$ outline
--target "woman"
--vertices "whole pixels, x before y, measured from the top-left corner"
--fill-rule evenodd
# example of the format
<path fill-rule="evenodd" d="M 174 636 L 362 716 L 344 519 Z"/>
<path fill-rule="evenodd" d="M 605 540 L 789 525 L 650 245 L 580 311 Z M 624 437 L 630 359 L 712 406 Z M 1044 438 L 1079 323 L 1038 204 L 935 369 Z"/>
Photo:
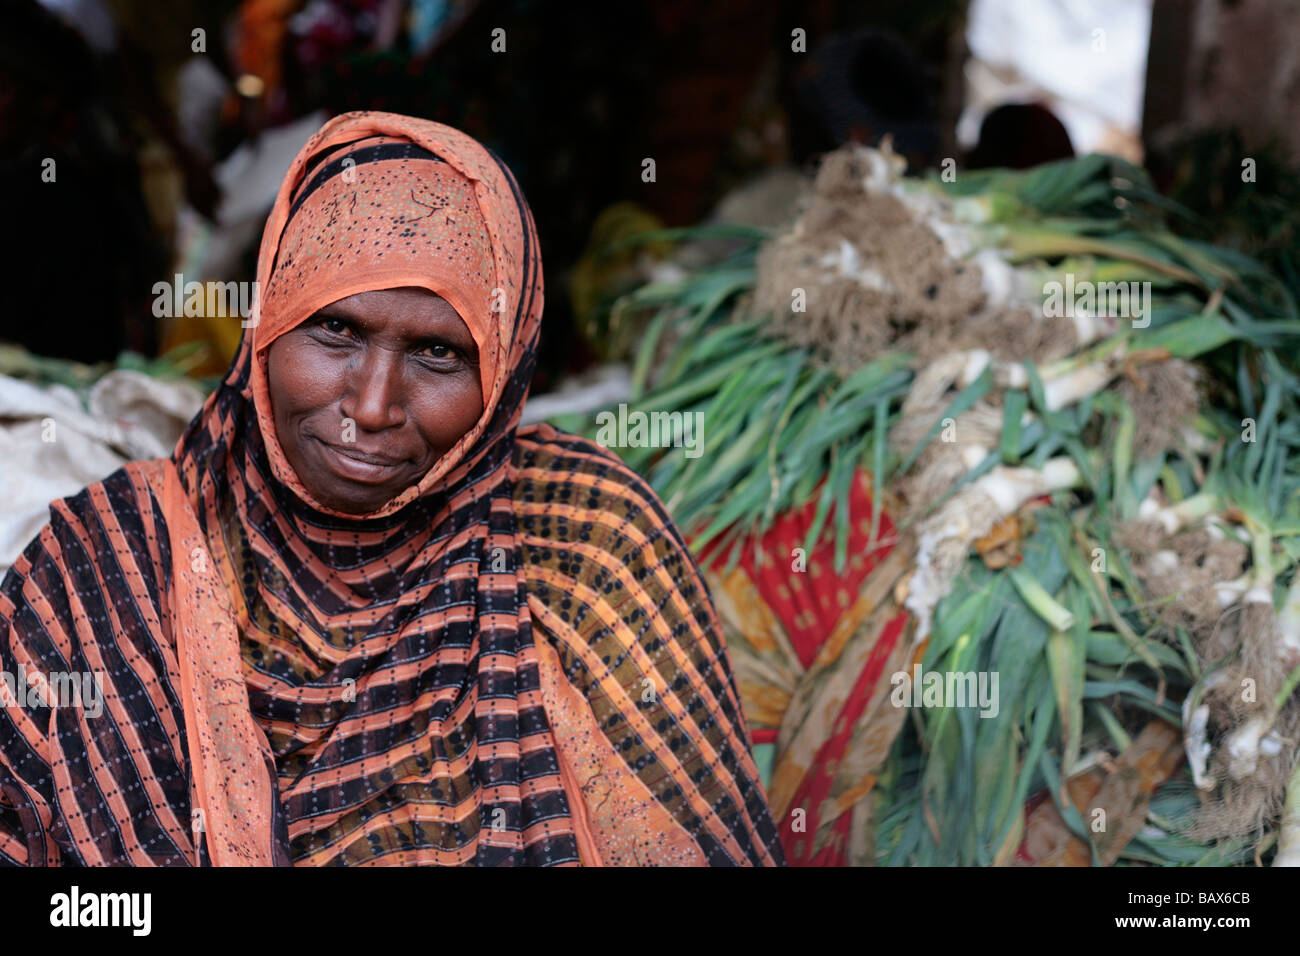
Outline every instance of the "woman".
<path fill-rule="evenodd" d="M 541 268 L 531 215 L 510 172 L 488 149 L 446 125 L 391 114 L 357 111 L 330 120 L 291 165 L 263 235 L 257 276 L 263 296 L 229 373 L 167 460 L 135 463 L 51 508 L 51 522 L 0 584 L 0 652 L 6 672 L 93 672 L 103 688 L 102 710 L 19 700 L 0 713 L 0 858 L 19 864 L 495 865 L 782 864 L 779 840 L 758 778 L 732 672 L 705 586 L 669 517 L 646 484 L 601 447 L 549 427 L 516 428 L 532 372 L 542 306 Z"/>

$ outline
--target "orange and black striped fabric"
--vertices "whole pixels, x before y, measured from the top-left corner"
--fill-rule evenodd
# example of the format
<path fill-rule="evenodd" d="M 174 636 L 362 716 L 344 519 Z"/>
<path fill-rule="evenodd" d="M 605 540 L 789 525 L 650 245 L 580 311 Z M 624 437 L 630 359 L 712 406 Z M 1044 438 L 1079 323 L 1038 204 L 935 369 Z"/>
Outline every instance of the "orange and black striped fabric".
<path fill-rule="evenodd" d="M 6 673 L 93 672 L 103 688 L 103 709 L 18 700 L 0 710 L 0 862 L 19 864 L 533 865 L 616 864 L 780 865 L 785 861 L 759 777 L 720 627 L 698 568 L 654 492 L 610 451 L 547 426 L 518 428 L 535 357 L 542 304 L 540 260 L 531 215 L 509 169 L 479 143 L 440 124 L 381 113 L 352 113 L 327 122 L 295 159 L 268 223 L 258 265 L 265 298 L 225 379 L 166 461 L 135 463 L 51 507 L 51 521 L 0 582 L 0 663 Z M 273 433 L 262 362 L 271 340 L 321 305 L 359 289 L 422 284 L 454 301 L 487 358 L 483 418 L 425 479 L 371 516 L 349 517 L 318 506 L 292 473 Z M 450 214 L 413 220 L 384 197 L 410 191 L 413 180 L 456 185 Z M 450 239 L 468 257 L 431 267 L 421 254 Z M 503 311 L 476 299 L 480 288 L 509 304 Z M 296 229 L 295 248 L 313 256 L 287 255 L 281 240 Z M 477 263 L 478 273 L 461 282 L 463 260 Z"/>

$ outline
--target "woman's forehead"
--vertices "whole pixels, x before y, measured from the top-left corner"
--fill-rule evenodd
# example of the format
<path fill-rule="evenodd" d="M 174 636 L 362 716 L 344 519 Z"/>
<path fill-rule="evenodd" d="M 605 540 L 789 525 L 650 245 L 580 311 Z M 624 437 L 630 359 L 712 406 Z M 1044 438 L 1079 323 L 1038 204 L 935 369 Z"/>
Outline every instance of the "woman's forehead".
<path fill-rule="evenodd" d="M 473 345 L 473 336 L 467 324 L 447 299 L 427 289 L 415 287 L 394 288 L 364 291 L 342 298 L 324 306 L 316 313 L 317 317 L 345 318 L 373 331 L 401 334 L 414 338 L 429 334 L 449 335 L 454 333 Z"/>

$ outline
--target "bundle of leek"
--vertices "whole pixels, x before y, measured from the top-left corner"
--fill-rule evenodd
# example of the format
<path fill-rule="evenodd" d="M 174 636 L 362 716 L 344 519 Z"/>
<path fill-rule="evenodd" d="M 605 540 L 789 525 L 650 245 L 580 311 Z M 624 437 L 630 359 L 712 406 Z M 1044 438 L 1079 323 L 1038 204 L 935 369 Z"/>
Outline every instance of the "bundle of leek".
<path fill-rule="evenodd" d="M 855 468 L 870 470 L 878 499 L 888 487 L 903 529 L 918 540 L 916 567 L 905 587 L 927 669 L 999 674 L 1001 707 L 992 716 L 959 707 L 913 712 L 876 786 L 875 856 L 883 863 L 992 863 L 1011 860 L 1023 834 L 1025 798 L 1047 787 L 1067 824 L 1106 862 L 1180 863 L 1239 860 L 1261 845 L 1256 833 L 1214 843 L 1186 826 L 1196 815 L 1196 787 L 1180 777 L 1151 800 L 1147 828 L 1097 850 L 1077 809 L 1062 797 L 1062 779 L 1131 744 L 1134 720 L 1155 717 L 1181 728 L 1184 701 L 1205 676 L 1208 662 L 1185 629 L 1168 625 L 1119 539 L 1147 502 L 1161 525 L 1218 517 L 1238 533 L 1243 496 L 1215 497 L 1238 458 L 1266 499 L 1252 514 L 1258 569 L 1251 583 L 1257 597 L 1291 573 L 1281 557 L 1295 558 L 1288 514 L 1300 440 L 1296 380 L 1285 349 L 1300 337 L 1300 314 L 1283 284 L 1244 256 L 1175 237 L 1164 225 L 1164 203 L 1141 171 L 1109 157 L 1091 156 L 1022 173 L 962 174 L 954 184 L 900 178 L 888 154 L 866 156 L 866 189 L 887 192 L 930 228 L 953 258 L 978 266 L 988 297 L 1002 307 L 1041 311 L 1048 284 L 1084 277 L 1151 283 L 1142 323 L 1078 313 L 1071 350 L 1042 361 L 1007 353 L 1012 341 L 969 342 L 947 355 L 888 348 L 844 374 L 782 333 L 779 318 L 753 308 L 761 241 L 757 236 L 719 263 L 635 291 L 617 306 L 618 321 L 645 323 L 636 360 L 634 410 L 703 414 L 705 453 L 693 459 L 672 448 L 619 449 L 649 479 L 698 550 L 721 541 L 733 561 L 784 512 L 817 501 L 808 546 L 833 529 L 838 567 L 847 560 L 848 496 Z M 1142 384 L 1192 359 L 1204 370 L 1198 392 L 1213 395 L 1213 407 L 1143 408 Z M 970 556 L 972 543 L 1016 511 L 1025 517 L 1018 567 L 995 569 Z M 850 250 L 824 261 L 878 286 L 881 278 Z M 1256 420 L 1260 441 L 1237 456 L 1224 455 L 1243 418 Z M 1270 376 L 1262 404 L 1256 399 L 1251 372 Z M 790 710 L 795 720 L 813 706 L 806 694 Z M 596 433 L 592 419 L 559 423 Z M 1048 501 L 1025 516 L 1027 500 Z"/>

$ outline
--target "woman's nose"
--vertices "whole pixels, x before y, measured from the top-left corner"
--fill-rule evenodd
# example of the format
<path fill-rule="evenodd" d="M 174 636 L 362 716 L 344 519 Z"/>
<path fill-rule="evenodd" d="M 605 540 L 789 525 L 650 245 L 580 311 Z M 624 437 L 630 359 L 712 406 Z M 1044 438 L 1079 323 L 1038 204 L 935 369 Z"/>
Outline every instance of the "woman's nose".
<path fill-rule="evenodd" d="M 353 420 L 361 430 L 378 431 L 403 425 L 406 419 L 403 403 L 402 356 L 398 353 L 383 349 L 369 348 L 361 362 L 349 377 L 345 394 L 340 406 L 343 415 Z"/>

